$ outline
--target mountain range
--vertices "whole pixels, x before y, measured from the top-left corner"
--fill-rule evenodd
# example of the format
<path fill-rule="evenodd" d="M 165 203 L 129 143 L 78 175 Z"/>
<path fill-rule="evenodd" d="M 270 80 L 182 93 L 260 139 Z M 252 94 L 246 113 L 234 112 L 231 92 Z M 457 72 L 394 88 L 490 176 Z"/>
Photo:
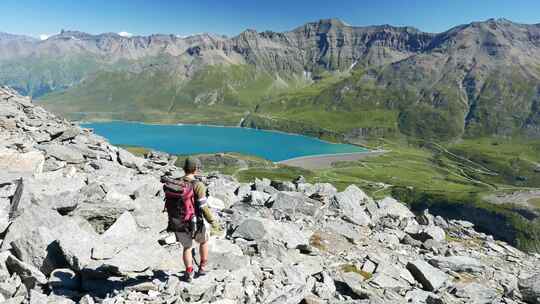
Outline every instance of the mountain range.
<path fill-rule="evenodd" d="M 398 27 L 387 25 L 360 27 L 349 25 L 336 18 L 307 23 L 288 32 L 259 32 L 247 30 L 234 37 L 206 34 L 183 37 L 172 35 L 158 35 L 126 37 L 112 33 L 95 35 L 74 31 L 64 31 L 45 40 L 0 33 L 0 84 L 13 87 L 23 94 L 29 95 L 53 111 L 81 120 L 120 119 L 176 123 L 181 122 L 224 124 L 276 129 L 353 142 L 374 136 L 408 136 L 446 141 L 462 137 L 493 136 L 515 136 L 540 137 L 540 24 L 519 24 L 500 18 L 457 26 L 442 33 L 427 33 L 411 27 Z"/>

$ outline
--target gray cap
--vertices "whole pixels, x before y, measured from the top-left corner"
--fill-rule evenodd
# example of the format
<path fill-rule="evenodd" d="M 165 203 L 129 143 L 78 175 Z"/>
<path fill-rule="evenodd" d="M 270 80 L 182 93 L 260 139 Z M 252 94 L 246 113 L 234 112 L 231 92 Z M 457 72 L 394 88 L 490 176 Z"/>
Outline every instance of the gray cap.
<path fill-rule="evenodd" d="M 201 169 L 202 167 L 201 161 L 198 158 L 189 156 L 191 157 L 186 158 L 185 162 L 183 167 L 184 171 L 189 172 L 194 172 L 198 169 Z"/>

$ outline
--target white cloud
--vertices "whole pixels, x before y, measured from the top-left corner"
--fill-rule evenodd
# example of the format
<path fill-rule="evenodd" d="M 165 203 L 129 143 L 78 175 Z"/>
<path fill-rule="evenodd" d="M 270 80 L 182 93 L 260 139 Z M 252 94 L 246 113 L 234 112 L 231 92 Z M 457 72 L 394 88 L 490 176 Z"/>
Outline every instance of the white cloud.
<path fill-rule="evenodd" d="M 47 34 L 40 34 L 39 36 L 40 40 L 45 40 L 49 38 L 51 36 Z"/>
<path fill-rule="evenodd" d="M 129 37 L 133 36 L 133 34 L 125 31 L 122 31 L 118 33 L 119 36 L 120 34 L 120 36 L 129 38 Z"/>

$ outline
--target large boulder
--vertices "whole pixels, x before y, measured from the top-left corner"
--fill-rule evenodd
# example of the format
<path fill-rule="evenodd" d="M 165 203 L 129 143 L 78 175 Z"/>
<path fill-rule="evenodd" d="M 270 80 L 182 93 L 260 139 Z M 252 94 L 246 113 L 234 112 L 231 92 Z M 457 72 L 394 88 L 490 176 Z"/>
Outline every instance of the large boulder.
<path fill-rule="evenodd" d="M 328 183 L 316 183 L 312 185 L 306 184 L 306 187 L 303 187 L 302 191 L 305 195 L 310 196 L 317 194 L 324 197 L 331 197 L 337 193 L 337 190 L 332 184 Z"/>
<path fill-rule="evenodd" d="M 345 217 L 350 221 L 358 225 L 369 225 L 371 222 L 371 220 L 364 210 L 365 210 L 365 204 L 371 201 L 371 199 L 364 192 L 354 185 L 350 185 L 345 191 L 335 194 L 332 200 L 332 206 L 340 210 Z"/>
<path fill-rule="evenodd" d="M 82 229 L 78 226 L 74 226 L 69 232 L 61 234 L 57 237 L 54 243 L 54 247 L 58 248 L 62 257 L 68 266 L 74 271 L 79 272 L 91 263 L 91 250 L 96 241 L 96 236 Z"/>
<path fill-rule="evenodd" d="M 222 178 L 214 178 L 209 181 L 207 188 L 208 195 L 219 199 L 224 202 L 225 208 L 229 207 L 240 199 L 234 194 L 240 184 L 235 181 Z"/>
<path fill-rule="evenodd" d="M 310 199 L 299 193 L 295 192 L 278 192 L 271 196 L 273 197 L 270 200 L 271 208 L 279 210 L 285 213 L 294 218 L 298 214 L 302 214 L 310 216 L 315 217 L 317 216 L 321 208 L 322 204 L 318 201 Z"/>
<path fill-rule="evenodd" d="M 28 237 L 28 232 L 34 231 L 39 227 L 44 227 L 53 230 L 58 227 L 62 227 L 66 220 L 57 212 L 51 209 L 36 204 L 32 204 L 21 210 L 19 216 L 15 218 L 7 230 L 1 249 L 5 250 L 10 248 L 13 241 L 19 239 Z"/>
<path fill-rule="evenodd" d="M 459 283 L 454 286 L 453 294 L 459 298 L 467 301 L 467 303 L 480 304 L 489 304 L 494 303 L 495 300 L 500 297 L 496 289 L 491 286 L 487 285 L 488 286 L 475 282 L 470 282 L 468 283 Z"/>
<path fill-rule="evenodd" d="M 37 174 L 42 172 L 45 158 L 42 152 L 36 151 L 32 151 L 24 153 L 21 153 L 15 150 L 7 149 L 0 149 L 0 172 L 22 173 Z"/>
<path fill-rule="evenodd" d="M 118 252 L 133 242 L 138 239 L 138 226 L 134 218 L 130 212 L 124 212 L 115 222 L 111 227 L 110 227 L 101 235 L 99 240 L 92 250 L 92 258 L 98 260 L 111 258 Z"/>
<path fill-rule="evenodd" d="M 23 262 L 18 259 L 12 255 L 9 255 L 6 261 L 6 264 L 10 272 L 18 274 L 23 282 L 27 288 L 31 289 L 38 285 L 44 285 L 48 282 L 46 277 L 40 270 L 33 266 L 29 264 Z"/>
<path fill-rule="evenodd" d="M 268 203 L 272 196 L 269 194 L 265 192 L 259 191 L 251 191 L 248 193 L 243 195 L 243 200 L 253 206 L 263 206 L 267 204 Z"/>
<path fill-rule="evenodd" d="M 442 287 L 449 279 L 448 275 L 430 265 L 426 261 L 418 259 L 407 264 L 407 268 L 416 280 L 422 284 L 424 290 L 431 291 L 435 291 Z"/>
<path fill-rule="evenodd" d="M 295 248 L 299 245 L 303 245 L 308 243 L 306 236 L 300 231 L 296 225 L 289 223 L 280 223 L 267 219 L 254 217 L 243 220 L 233 233 L 233 237 L 256 241 L 267 240 L 273 240 L 281 242 L 289 248 Z"/>
<path fill-rule="evenodd" d="M 76 149 L 71 147 L 67 145 L 53 144 L 48 144 L 44 145 L 38 145 L 37 148 L 45 152 L 49 156 L 51 156 L 61 161 L 64 161 L 71 164 L 79 164 L 85 161 L 83 154 Z"/>
<path fill-rule="evenodd" d="M 94 260 L 86 267 L 88 272 L 104 273 L 109 276 L 114 276 L 127 277 L 145 274 L 149 274 L 153 271 L 173 271 L 178 272 L 182 268 L 181 263 L 180 251 L 176 251 L 177 256 L 170 253 L 164 248 L 160 246 L 157 240 L 157 236 L 151 233 L 140 232 L 136 241 L 132 242 L 121 248 L 111 257 L 103 260 Z"/>
<path fill-rule="evenodd" d="M 56 268 L 63 265 L 63 259 L 60 258 L 59 251 L 53 246 L 51 246 L 55 239 L 55 233 L 51 230 L 49 228 L 40 226 L 32 230 L 26 231 L 17 238 L 11 242 L 12 251 L 17 258 L 24 262 L 32 265 L 47 275 Z"/>
<path fill-rule="evenodd" d="M 416 233 L 410 234 L 413 238 L 422 242 L 424 242 L 428 240 L 433 240 L 439 242 L 445 241 L 446 237 L 446 234 L 444 230 L 437 226 L 431 225 L 429 226 L 425 226 L 421 227 L 419 231 Z"/>
<path fill-rule="evenodd" d="M 535 304 L 540 304 L 540 274 L 536 274 L 528 278 L 522 279 L 519 281 L 518 286 L 521 293 L 524 301 L 528 303 Z"/>
<path fill-rule="evenodd" d="M 374 221 L 384 217 L 389 217 L 401 219 L 414 218 L 415 216 L 405 205 L 390 197 L 387 197 L 382 200 L 378 201 L 375 208 L 369 206 L 369 205 L 373 206 L 373 204 L 368 204 L 367 210 L 369 211 L 371 216 Z"/>
<path fill-rule="evenodd" d="M 486 266 L 477 259 L 467 256 L 435 256 L 429 260 L 429 263 L 436 267 L 440 269 L 446 268 L 456 272 L 466 272 L 479 273 L 483 271 Z"/>
<path fill-rule="evenodd" d="M 137 157 L 126 150 L 124 149 L 119 148 L 118 151 L 118 159 L 121 164 L 126 167 L 139 170 L 143 167 L 145 160 L 141 158 Z"/>

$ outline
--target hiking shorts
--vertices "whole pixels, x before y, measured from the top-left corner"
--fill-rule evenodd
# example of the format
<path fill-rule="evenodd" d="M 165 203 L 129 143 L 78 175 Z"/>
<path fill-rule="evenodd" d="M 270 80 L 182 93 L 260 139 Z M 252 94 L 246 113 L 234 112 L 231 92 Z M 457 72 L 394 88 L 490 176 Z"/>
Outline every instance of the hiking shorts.
<path fill-rule="evenodd" d="M 205 242 L 209 240 L 210 236 L 208 225 L 205 223 L 200 232 L 196 233 L 195 237 L 193 240 L 191 233 L 185 232 L 175 232 L 175 235 L 178 242 L 180 242 L 184 249 L 185 248 L 189 248 L 193 247 L 193 243 L 194 241 L 200 244 Z"/>

